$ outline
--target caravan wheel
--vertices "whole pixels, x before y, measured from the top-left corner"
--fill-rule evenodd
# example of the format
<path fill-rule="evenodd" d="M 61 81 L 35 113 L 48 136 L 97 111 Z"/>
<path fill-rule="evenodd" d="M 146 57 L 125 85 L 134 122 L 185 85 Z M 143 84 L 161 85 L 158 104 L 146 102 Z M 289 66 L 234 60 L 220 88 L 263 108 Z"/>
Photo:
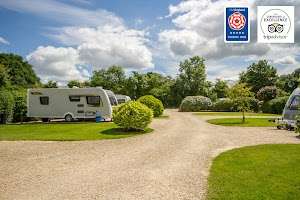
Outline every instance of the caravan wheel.
<path fill-rule="evenodd" d="M 72 122 L 73 120 L 73 119 L 72 115 L 68 114 L 65 116 L 65 121 L 68 122 Z"/>

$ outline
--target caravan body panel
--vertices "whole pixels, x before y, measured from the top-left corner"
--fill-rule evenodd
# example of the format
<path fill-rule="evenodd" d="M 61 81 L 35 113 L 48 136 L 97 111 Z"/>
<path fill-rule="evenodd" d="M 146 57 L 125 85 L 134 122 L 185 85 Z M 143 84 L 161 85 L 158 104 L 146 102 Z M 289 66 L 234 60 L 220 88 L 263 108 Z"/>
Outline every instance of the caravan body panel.
<path fill-rule="evenodd" d="M 101 116 L 104 118 L 112 118 L 112 109 L 110 104 L 109 99 L 106 93 L 103 89 L 99 88 L 42 88 L 38 89 L 28 89 L 28 99 L 27 104 L 28 108 L 27 117 L 52 118 L 64 118 L 68 114 L 72 115 L 73 118 L 96 118 L 96 112 L 100 112 Z"/>

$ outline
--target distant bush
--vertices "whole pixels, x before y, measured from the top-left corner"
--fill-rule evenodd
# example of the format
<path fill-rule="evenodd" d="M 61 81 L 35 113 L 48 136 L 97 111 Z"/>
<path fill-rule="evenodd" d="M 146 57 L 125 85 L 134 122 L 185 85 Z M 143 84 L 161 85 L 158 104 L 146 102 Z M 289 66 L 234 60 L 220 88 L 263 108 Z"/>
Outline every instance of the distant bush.
<path fill-rule="evenodd" d="M 153 112 L 154 117 L 158 117 L 162 115 L 164 110 L 164 107 L 161 101 L 153 96 L 151 95 L 148 95 L 140 97 L 137 101 L 145 105 L 154 111 Z"/>
<path fill-rule="evenodd" d="M 14 99 L 12 93 L 10 91 L 6 90 L 0 90 L 0 113 L 3 117 L 4 119 L 5 120 L 1 119 L 5 122 L 9 120 L 13 117 Z"/>
<path fill-rule="evenodd" d="M 220 112 L 218 111 L 223 112 L 232 112 L 236 110 L 235 107 L 234 103 L 231 99 L 227 98 L 221 98 L 223 99 L 218 99 L 217 101 L 213 103 L 212 110 L 215 111 Z"/>
<path fill-rule="evenodd" d="M 145 105 L 139 102 L 135 101 L 131 101 L 123 104 L 114 111 L 113 115 L 113 119 L 116 124 L 123 128 L 127 130 L 143 130 L 151 123 L 153 116 L 153 111 Z"/>
<path fill-rule="evenodd" d="M 256 95 L 259 100 L 264 101 L 265 101 L 265 102 L 273 99 L 277 96 L 279 91 L 278 90 L 275 86 L 266 86 L 262 88 L 257 92 L 257 94 Z"/>
<path fill-rule="evenodd" d="M 250 98 L 249 100 L 250 104 L 250 110 L 255 112 L 259 112 L 260 110 L 260 106 L 261 108 L 260 103 L 260 101 L 258 99 L 254 98 Z"/>
<path fill-rule="evenodd" d="M 289 97 L 287 96 L 285 97 L 281 97 L 274 99 L 271 100 L 264 103 L 263 103 L 262 107 L 262 111 L 265 113 L 281 114 Z"/>
<path fill-rule="evenodd" d="M 205 110 L 209 110 L 210 109 L 212 105 L 212 101 L 207 97 L 201 96 L 186 96 L 182 101 L 180 105 L 179 111 L 184 112 L 196 112 Z"/>

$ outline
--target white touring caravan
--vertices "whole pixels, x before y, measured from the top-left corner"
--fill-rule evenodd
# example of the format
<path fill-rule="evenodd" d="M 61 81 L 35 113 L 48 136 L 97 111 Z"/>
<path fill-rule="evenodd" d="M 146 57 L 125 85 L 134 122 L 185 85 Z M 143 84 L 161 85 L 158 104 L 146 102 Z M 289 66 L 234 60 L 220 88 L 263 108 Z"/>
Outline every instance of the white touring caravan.
<path fill-rule="evenodd" d="M 118 104 L 125 103 L 131 100 L 132 99 L 128 96 L 119 94 L 114 95 L 116 96 L 118 103 Z"/>
<path fill-rule="evenodd" d="M 279 122 L 280 125 L 279 125 L 276 127 L 280 129 L 283 128 L 292 129 L 296 127 L 296 116 L 300 114 L 300 88 L 296 88 L 290 96 L 287 102 L 283 111 L 282 118 Z"/>
<path fill-rule="evenodd" d="M 30 117 L 40 118 L 44 121 L 49 121 L 49 119 L 58 119 L 63 118 L 69 122 L 74 120 L 72 119 L 89 119 L 96 118 L 96 113 L 101 115 L 100 116 L 105 119 L 112 119 L 112 108 L 107 94 L 104 89 L 100 88 L 40 88 L 38 89 L 28 89 L 27 93 L 27 105 L 28 109 L 27 116 Z"/>
<path fill-rule="evenodd" d="M 117 106 L 118 104 L 117 98 L 116 97 L 114 93 L 110 90 L 105 90 L 106 93 L 108 97 L 111 104 L 111 106 Z"/>

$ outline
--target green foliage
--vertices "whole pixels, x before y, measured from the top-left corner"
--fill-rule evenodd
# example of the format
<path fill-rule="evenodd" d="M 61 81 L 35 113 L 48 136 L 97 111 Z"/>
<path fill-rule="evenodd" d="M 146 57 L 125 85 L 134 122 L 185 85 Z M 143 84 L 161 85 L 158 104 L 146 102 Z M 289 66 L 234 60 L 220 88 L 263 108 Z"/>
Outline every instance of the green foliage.
<path fill-rule="evenodd" d="M 241 84 L 237 84 L 232 87 L 229 91 L 229 95 L 230 99 L 234 102 L 237 109 L 237 111 L 239 111 L 243 113 L 243 117 L 242 121 L 245 122 L 245 112 L 250 111 L 251 109 L 251 98 L 253 97 L 253 93 L 249 90 L 251 89 L 247 87 L 246 84 L 242 83 Z"/>
<path fill-rule="evenodd" d="M 266 102 L 262 105 L 262 112 L 267 113 L 280 114 L 282 113 L 286 103 L 289 97 L 287 96 L 285 97 L 279 97 Z"/>
<path fill-rule="evenodd" d="M 223 98 L 227 97 L 228 93 L 227 95 L 229 88 L 227 82 L 219 79 L 218 78 L 214 86 L 213 91 L 217 96 L 217 98 Z"/>
<path fill-rule="evenodd" d="M 139 102 L 135 101 L 130 101 L 120 106 L 113 114 L 113 119 L 116 124 L 121 127 L 126 129 L 127 130 L 143 130 L 151 123 L 153 116 L 153 111 L 145 105 Z"/>
<path fill-rule="evenodd" d="M 9 85 L 26 88 L 29 87 L 33 87 L 41 83 L 39 79 L 33 70 L 31 65 L 24 61 L 22 57 L 17 55 L 12 54 L 0 53 L 0 63 L 3 72 L 3 67 L 5 70 L 5 74 L 7 81 Z M 3 78 L 2 76 L 2 80 L 3 82 Z M 1 75 L 3 75 L 2 72 Z"/>
<path fill-rule="evenodd" d="M 162 115 L 164 110 L 164 107 L 161 101 L 153 96 L 151 95 L 145 95 L 147 96 L 143 96 L 138 99 L 138 101 L 142 103 L 148 107 L 148 108 L 152 109 L 154 117 L 158 117 Z"/>
<path fill-rule="evenodd" d="M 179 68 L 179 75 L 176 79 L 175 83 L 172 88 L 172 93 L 174 96 L 178 104 L 179 104 L 182 99 L 187 96 L 195 96 L 200 95 L 204 96 L 208 95 L 208 83 L 206 80 L 206 76 L 204 58 L 202 58 L 198 56 L 195 56 L 191 58 L 184 61 L 180 63 Z"/>
<path fill-rule="evenodd" d="M 253 96 L 253 93 L 249 90 L 251 89 L 247 87 L 246 84 L 236 84 L 230 89 L 229 94 L 230 99 L 233 100 L 236 106 L 238 111 L 240 111 L 245 112 L 250 110 L 250 98 L 254 97 Z"/>
<path fill-rule="evenodd" d="M 12 118 L 13 114 L 13 109 L 15 104 L 14 102 L 14 98 L 11 92 L 7 90 L 2 90 L 4 89 L 0 90 L 0 114 L 3 114 L 4 116 L 4 121 L 10 120 Z"/>
<path fill-rule="evenodd" d="M 27 107 L 27 95 L 26 90 L 16 90 L 12 92 L 14 93 L 13 94 L 15 103 L 13 110 L 13 121 L 16 122 L 22 122 L 26 119 Z"/>
<path fill-rule="evenodd" d="M 207 97 L 201 96 L 187 96 L 187 97 L 183 99 L 180 105 L 179 111 L 184 112 L 196 112 L 200 111 L 209 110 L 210 109 L 212 105 L 212 101 Z"/>
<path fill-rule="evenodd" d="M 224 99 L 219 99 L 215 102 L 213 103 L 212 110 L 219 112 L 233 112 L 237 110 L 235 104 L 232 99 L 226 98 L 222 98 Z"/>
<path fill-rule="evenodd" d="M 300 133 L 300 115 L 296 115 L 295 120 L 296 120 L 296 124 L 295 133 Z"/>
<path fill-rule="evenodd" d="M 49 81 L 45 84 L 42 86 L 45 88 L 58 88 L 57 83 L 58 82 L 54 81 L 51 80 Z"/>
<path fill-rule="evenodd" d="M 123 68 L 119 66 L 112 66 L 107 69 L 102 69 L 98 71 L 94 71 L 92 76 L 91 79 L 90 84 L 92 87 L 96 87 L 99 86 L 105 88 L 103 89 L 108 89 L 113 91 L 115 93 L 121 93 L 123 94 L 125 90 L 124 88 L 125 86 L 125 82 L 126 78 L 125 73 Z"/>
<path fill-rule="evenodd" d="M 72 80 L 68 82 L 67 86 L 70 88 L 76 87 L 81 88 L 82 86 L 80 82 L 81 81 L 76 80 Z"/>
<path fill-rule="evenodd" d="M 8 82 L 8 76 L 5 69 L 3 64 L 0 64 L 0 88 L 5 87 L 7 86 Z"/>
<path fill-rule="evenodd" d="M 264 101 L 268 101 L 272 99 L 276 98 L 277 95 L 279 91 L 278 90 L 276 87 L 277 86 L 266 86 L 262 88 L 257 92 L 257 94 L 256 95 L 259 100 Z"/>
<path fill-rule="evenodd" d="M 276 83 L 277 88 L 278 88 L 290 94 L 299 86 L 300 82 L 300 80 L 299 69 L 296 69 L 293 73 L 285 75 L 281 75 L 278 79 Z"/>
<path fill-rule="evenodd" d="M 276 68 L 268 64 L 269 63 L 265 60 L 261 60 L 257 62 L 259 63 L 254 63 L 248 67 L 246 72 L 241 73 L 240 78 L 240 82 L 242 83 L 246 83 L 248 87 L 250 87 L 252 92 L 256 93 L 260 90 L 259 89 L 265 86 L 270 86 L 275 85 L 276 82 L 278 77 L 277 74 Z"/>

